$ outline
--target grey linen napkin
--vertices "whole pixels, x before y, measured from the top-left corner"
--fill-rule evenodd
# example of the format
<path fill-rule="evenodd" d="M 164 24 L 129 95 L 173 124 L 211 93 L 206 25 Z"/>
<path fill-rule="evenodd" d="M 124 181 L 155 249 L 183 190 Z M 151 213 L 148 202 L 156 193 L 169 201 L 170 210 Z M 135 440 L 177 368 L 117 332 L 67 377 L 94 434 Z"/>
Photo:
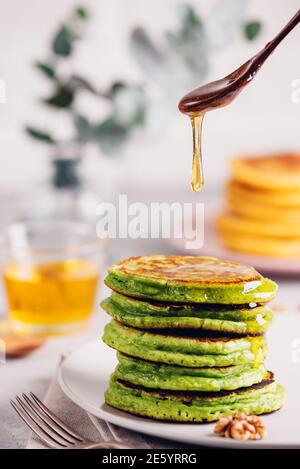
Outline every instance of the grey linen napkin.
<path fill-rule="evenodd" d="M 117 440 L 127 443 L 136 448 L 152 449 L 150 448 L 161 449 L 183 448 L 187 446 L 158 438 L 150 437 L 107 423 L 97 418 L 83 410 L 70 400 L 62 391 L 55 376 L 50 384 L 44 400 L 45 405 L 51 409 L 63 422 L 75 430 L 83 437 L 94 442 L 106 441 L 110 438 L 108 427 L 114 435 Z M 45 449 L 48 447 L 32 433 L 27 444 L 27 449 Z"/>

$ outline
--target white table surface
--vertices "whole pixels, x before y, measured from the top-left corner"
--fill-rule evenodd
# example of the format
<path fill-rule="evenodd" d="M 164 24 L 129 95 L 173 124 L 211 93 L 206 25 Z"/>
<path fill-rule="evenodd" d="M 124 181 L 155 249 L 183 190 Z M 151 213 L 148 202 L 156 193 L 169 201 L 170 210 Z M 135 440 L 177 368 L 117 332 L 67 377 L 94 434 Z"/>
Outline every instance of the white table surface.
<path fill-rule="evenodd" d="M 44 346 L 25 358 L 10 360 L 0 366 L 1 385 L 0 390 L 0 448 L 24 448 L 29 435 L 29 431 L 10 406 L 9 399 L 20 393 L 32 391 L 42 398 L 44 395 L 58 363 L 60 355 L 68 352 L 89 340 L 96 337 L 100 339 L 103 327 L 108 318 L 103 311 L 97 308 L 88 331 L 79 335 L 60 338 L 49 339 Z M 111 253 L 108 261 L 109 263 L 127 256 L 155 252 L 171 253 L 170 246 L 158 241 L 117 241 L 110 248 Z M 300 279 L 275 279 L 279 285 L 279 290 L 276 302 L 283 305 L 293 314 L 300 314 Z M 107 296 L 108 290 L 101 282 L 100 291 L 100 297 Z M 295 337 L 300 336 L 300 331 L 295 331 Z"/>

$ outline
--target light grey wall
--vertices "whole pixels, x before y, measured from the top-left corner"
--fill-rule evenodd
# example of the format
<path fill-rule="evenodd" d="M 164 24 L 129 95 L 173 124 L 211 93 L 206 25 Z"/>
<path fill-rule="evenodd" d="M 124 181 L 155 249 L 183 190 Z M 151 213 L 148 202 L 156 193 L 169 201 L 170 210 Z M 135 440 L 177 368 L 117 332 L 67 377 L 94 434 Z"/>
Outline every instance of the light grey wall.
<path fill-rule="evenodd" d="M 59 22 L 78 1 L 70 0 L 11 0 L 0 2 L 0 76 L 7 82 L 7 104 L 0 104 L 0 189 L 9 189 L 30 184 L 44 176 L 46 172 L 47 149 L 26 138 L 21 131 L 24 122 L 37 122 L 41 125 L 59 127 L 61 132 L 67 132 L 67 123 L 63 117 L 55 119 L 37 103 L 37 97 L 46 92 L 47 84 L 30 65 L 36 58 L 44 58 L 49 38 Z M 268 151 L 300 148 L 300 135 L 299 130 L 300 106 L 291 102 L 291 82 L 300 76 L 300 59 L 299 52 L 300 26 L 286 40 L 263 68 L 253 83 L 230 107 L 207 115 L 204 124 L 204 159 L 207 185 L 218 185 L 225 178 L 227 161 L 233 154 L 256 153 Z M 93 13 L 93 18 L 87 32 L 87 37 L 79 47 L 75 58 L 79 70 L 104 86 L 113 78 L 125 77 L 134 80 L 141 78 L 140 72 L 130 56 L 126 39 L 129 27 L 138 23 L 146 24 L 158 36 L 162 27 L 174 25 L 175 15 L 170 15 L 178 2 L 174 0 L 91 0 L 85 2 Z M 188 184 L 191 159 L 191 144 L 189 122 L 176 111 L 176 103 L 174 103 L 174 118 L 164 132 L 164 137 L 154 142 L 147 137 L 128 147 L 126 163 L 119 163 L 122 170 L 122 186 L 124 190 L 138 190 L 164 187 L 171 190 L 189 190 Z M 262 47 L 299 8 L 299 0 L 250 0 L 248 18 L 260 18 L 264 23 L 263 33 L 254 43 L 238 42 L 215 57 L 211 78 L 223 76 Z M 88 158 L 86 172 L 97 176 L 108 170 L 110 175 L 118 164 L 105 161 L 91 149 Z M 214 2 L 210 0 L 192 1 L 204 16 Z M 100 111 L 94 108 L 95 115 Z"/>

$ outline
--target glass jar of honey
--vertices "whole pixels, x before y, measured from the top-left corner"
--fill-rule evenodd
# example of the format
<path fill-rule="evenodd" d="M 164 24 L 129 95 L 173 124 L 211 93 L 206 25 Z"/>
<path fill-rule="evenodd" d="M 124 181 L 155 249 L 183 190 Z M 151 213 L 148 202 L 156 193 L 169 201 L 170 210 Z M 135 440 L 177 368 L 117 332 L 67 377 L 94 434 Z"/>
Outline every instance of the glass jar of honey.
<path fill-rule="evenodd" d="M 33 221 L 24 223 L 15 223 L 6 229 L 3 238 L 3 252 L 4 256 L 2 272 L 7 299 L 9 316 L 13 332 L 20 334 L 34 334 L 45 335 L 74 333 L 83 329 L 92 313 L 102 264 L 103 242 L 97 239 L 95 229 L 87 223 L 72 221 Z"/>

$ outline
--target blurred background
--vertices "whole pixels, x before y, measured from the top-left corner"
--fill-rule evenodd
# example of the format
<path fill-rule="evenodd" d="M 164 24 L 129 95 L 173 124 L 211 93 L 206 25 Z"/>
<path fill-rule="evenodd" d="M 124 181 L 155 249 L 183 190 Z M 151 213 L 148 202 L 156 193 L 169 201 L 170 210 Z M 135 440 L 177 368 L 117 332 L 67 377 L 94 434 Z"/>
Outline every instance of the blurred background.
<path fill-rule="evenodd" d="M 219 220 L 222 243 L 215 239 L 215 219 L 210 219 L 210 205 L 206 204 L 205 243 L 202 253 L 251 264 L 263 271 L 278 273 L 299 273 L 300 237 L 300 182 L 289 178 L 300 175 L 299 138 L 299 104 L 292 98 L 300 76 L 298 51 L 299 29 L 290 34 L 266 63 L 254 81 L 230 106 L 206 114 L 203 126 L 203 156 L 205 183 L 203 193 L 192 193 L 190 187 L 192 151 L 191 124 L 178 110 L 178 102 L 189 90 L 230 73 L 263 47 L 297 11 L 298 1 L 264 0 L 203 0 L 184 2 L 173 0 L 143 2 L 136 0 L 87 1 L 64 0 L 19 2 L 13 0 L 0 4 L 0 44 L 2 61 L 0 67 L 1 146 L 0 173 L 0 227 L 12 222 L 26 222 L 9 228 L 5 233 L 1 260 L 9 313 L 13 319 L 14 330 L 25 334 L 74 332 L 80 330 L 93 308 L 98 281 L 107 265 L 127 256 L 153 252 L 187 252 L 182 240 L 172 244 L 161 240 L 113 240 L 109 250 L 95 240 L 96 206 L 101 201 L 117 201 L 118 194 L 127 194 L 130 201 L 217 201 L 218 209 L 226 199 L 227 208 Z M 294 153 L 295 172 L 287 156 L 259 167 L 249 180 L 249 166 L 233 171 L 230 186 L 224 197 L 224 183 L 229 179 L 228 161 L 235 156 L 272 154 Z M 288 172 L 284 194 L 280 191 L 281 167 Z M 271 180 L 270 170 L 275 172 L 275 192 L 268 187 Z M 280 256 L 289 258 L 288 265 L 276 261 Z M 257 187 L 258 179 L 264 182 Z"/>
<path fill-rule="evenodd" d="M 94 181 L 102 196 L 108 190 L 137 194 L 152 192 L 183 194 L 199 199 L 202 194 L 190 195 L 191 137 L 190 123 L 177 109 L 178 98 L 192 86 L 223 76 L 239 65 L 265 44 L 297 10 L 300 3 L 296 0 L 285 2 L 278 0 L 201 0 L 184 3 L 173 0 L 143 2 L 136 0 L 85 1 L 61 0 L 44 1 L 30 0 L 23 2 L 12 0 L 0 4 L 1 29 L 0 34 L 1 61 L 0 74 L 6 85 L 6 104 L 0 104 L 1 128 L 0 197 L 34 190 L 37 184 L 50 177 L 52 157 L 75 157 L 77 150 L 56 148 L 30 137 L 24 130 L 26 126 L 50 133 L 53 138 L 68 142 L 74 133 L 74 125 L 68 111 L 55 105 L 47 105 L 41 101 L 54 96 L 56 87 L 45 71 L 37 68 L 36 63 L 55 63 L 56 73 L 68 80 L 73 73 L 86 80 L 87 84 L 73 83 L 77 93 L 71 105 L 94 125 L 102 123 L 114 113 L 116 128 L 110 128 L 106 134 L 101 128 L 96 142 L 89 136 L 82 150 L 84 161 L 79 171 Z M 228 159 L 235 155 L 299 148 L 299 105 L 292 102 L 292 82 L 300 76 L 299 63 L 299 31 L 293 31 L 264 66 L 252 85 L 229 107 L 207 115 L 204 124 L 204 143 L 205 192 L 218 189 L 226 176 Z M 73 23 L 71 34 L 81 36 L 72 43 L 72 53 L 64 55 L 60 50 L 56 58 L 51 49 L 55 36 L 63 25 Z M 71 18 L 77 7 L 85 8 L 87 18 Z M 112 91 L 115 84 L 115 97 L 103 98 L 94 93 L 104 94 Z M 111 149 L 110 135 L 114 141 L 121 140 L 115 148 Z M 128 89 L 118 88 L 118 83 Z"/>
<path fill-rule="evenodd" d="M 296 86 L 300 87 L 299 46 L 300 26 L 289 35 L 263 67 L 251 85 L 228 107 L 206 114 L 203 126 L 203 157 L 205 184 L 202 193 L 191 192 L 192 134 L 189 119 L 178 111 L 178 101 L 186 93 L 197 86 L 225 76 L 261 49 L 289 20 L 299 8 L 299 0 L 192 0 L 185 2 L 174 0 L 78 0 L 11 0 L 0 2 L 0 228 L 14 222 L 1 238 L 0 260 L 4 289 L 0 294 L 0 353 L 11 359 L 2 369 L 4 386 L 0 390 L 0 420 L 5 424 L 0 436 L 0 447 L 24 446 L 27 437 L 8 407 L 9 398 L 27 388 L 42 396 L 57 365 L 59 355 L 100 334 L 107 317 L 99 307 L 98 285 L 102 299 L 108 292 L 103 282 L 108 265 L 128 256 L 154 252 L 163 253 L 186 252 L 181 242 L 176 245 L 161 239 L 149 240 L 116 239 L 106 245 L 95 239 L 95 208 L 100 200 L 116 200 L 119 194 L 127 194 L 129 201 L 217 201 L 218 211 L 224 202 L 222 225 L 223 245 L 214 238 L 215 218 L 210 220 L 210 204 L 205 204 L 206 222 L 205 253 L 250 264 L 276 278 L 280 287 L 276 311 L 299 312 L 300 202 L 300 142 L 299 123 L 300 101 L 292 98 Z M 239 160 L 234 171 L 229 169 L 229 160 L 235 156 L 262 155 L 274 152 L 284 157 L 267 160 L 256 168 Z M 97 311 L 87 332 L 62 339 L 61 335 L 82 331 L 93 311 Z M 45 342 L 45 337 L 53 334 L 61 336 Z M 229 188 L 225 193 L 224 186 L 231 177 Z"/>

